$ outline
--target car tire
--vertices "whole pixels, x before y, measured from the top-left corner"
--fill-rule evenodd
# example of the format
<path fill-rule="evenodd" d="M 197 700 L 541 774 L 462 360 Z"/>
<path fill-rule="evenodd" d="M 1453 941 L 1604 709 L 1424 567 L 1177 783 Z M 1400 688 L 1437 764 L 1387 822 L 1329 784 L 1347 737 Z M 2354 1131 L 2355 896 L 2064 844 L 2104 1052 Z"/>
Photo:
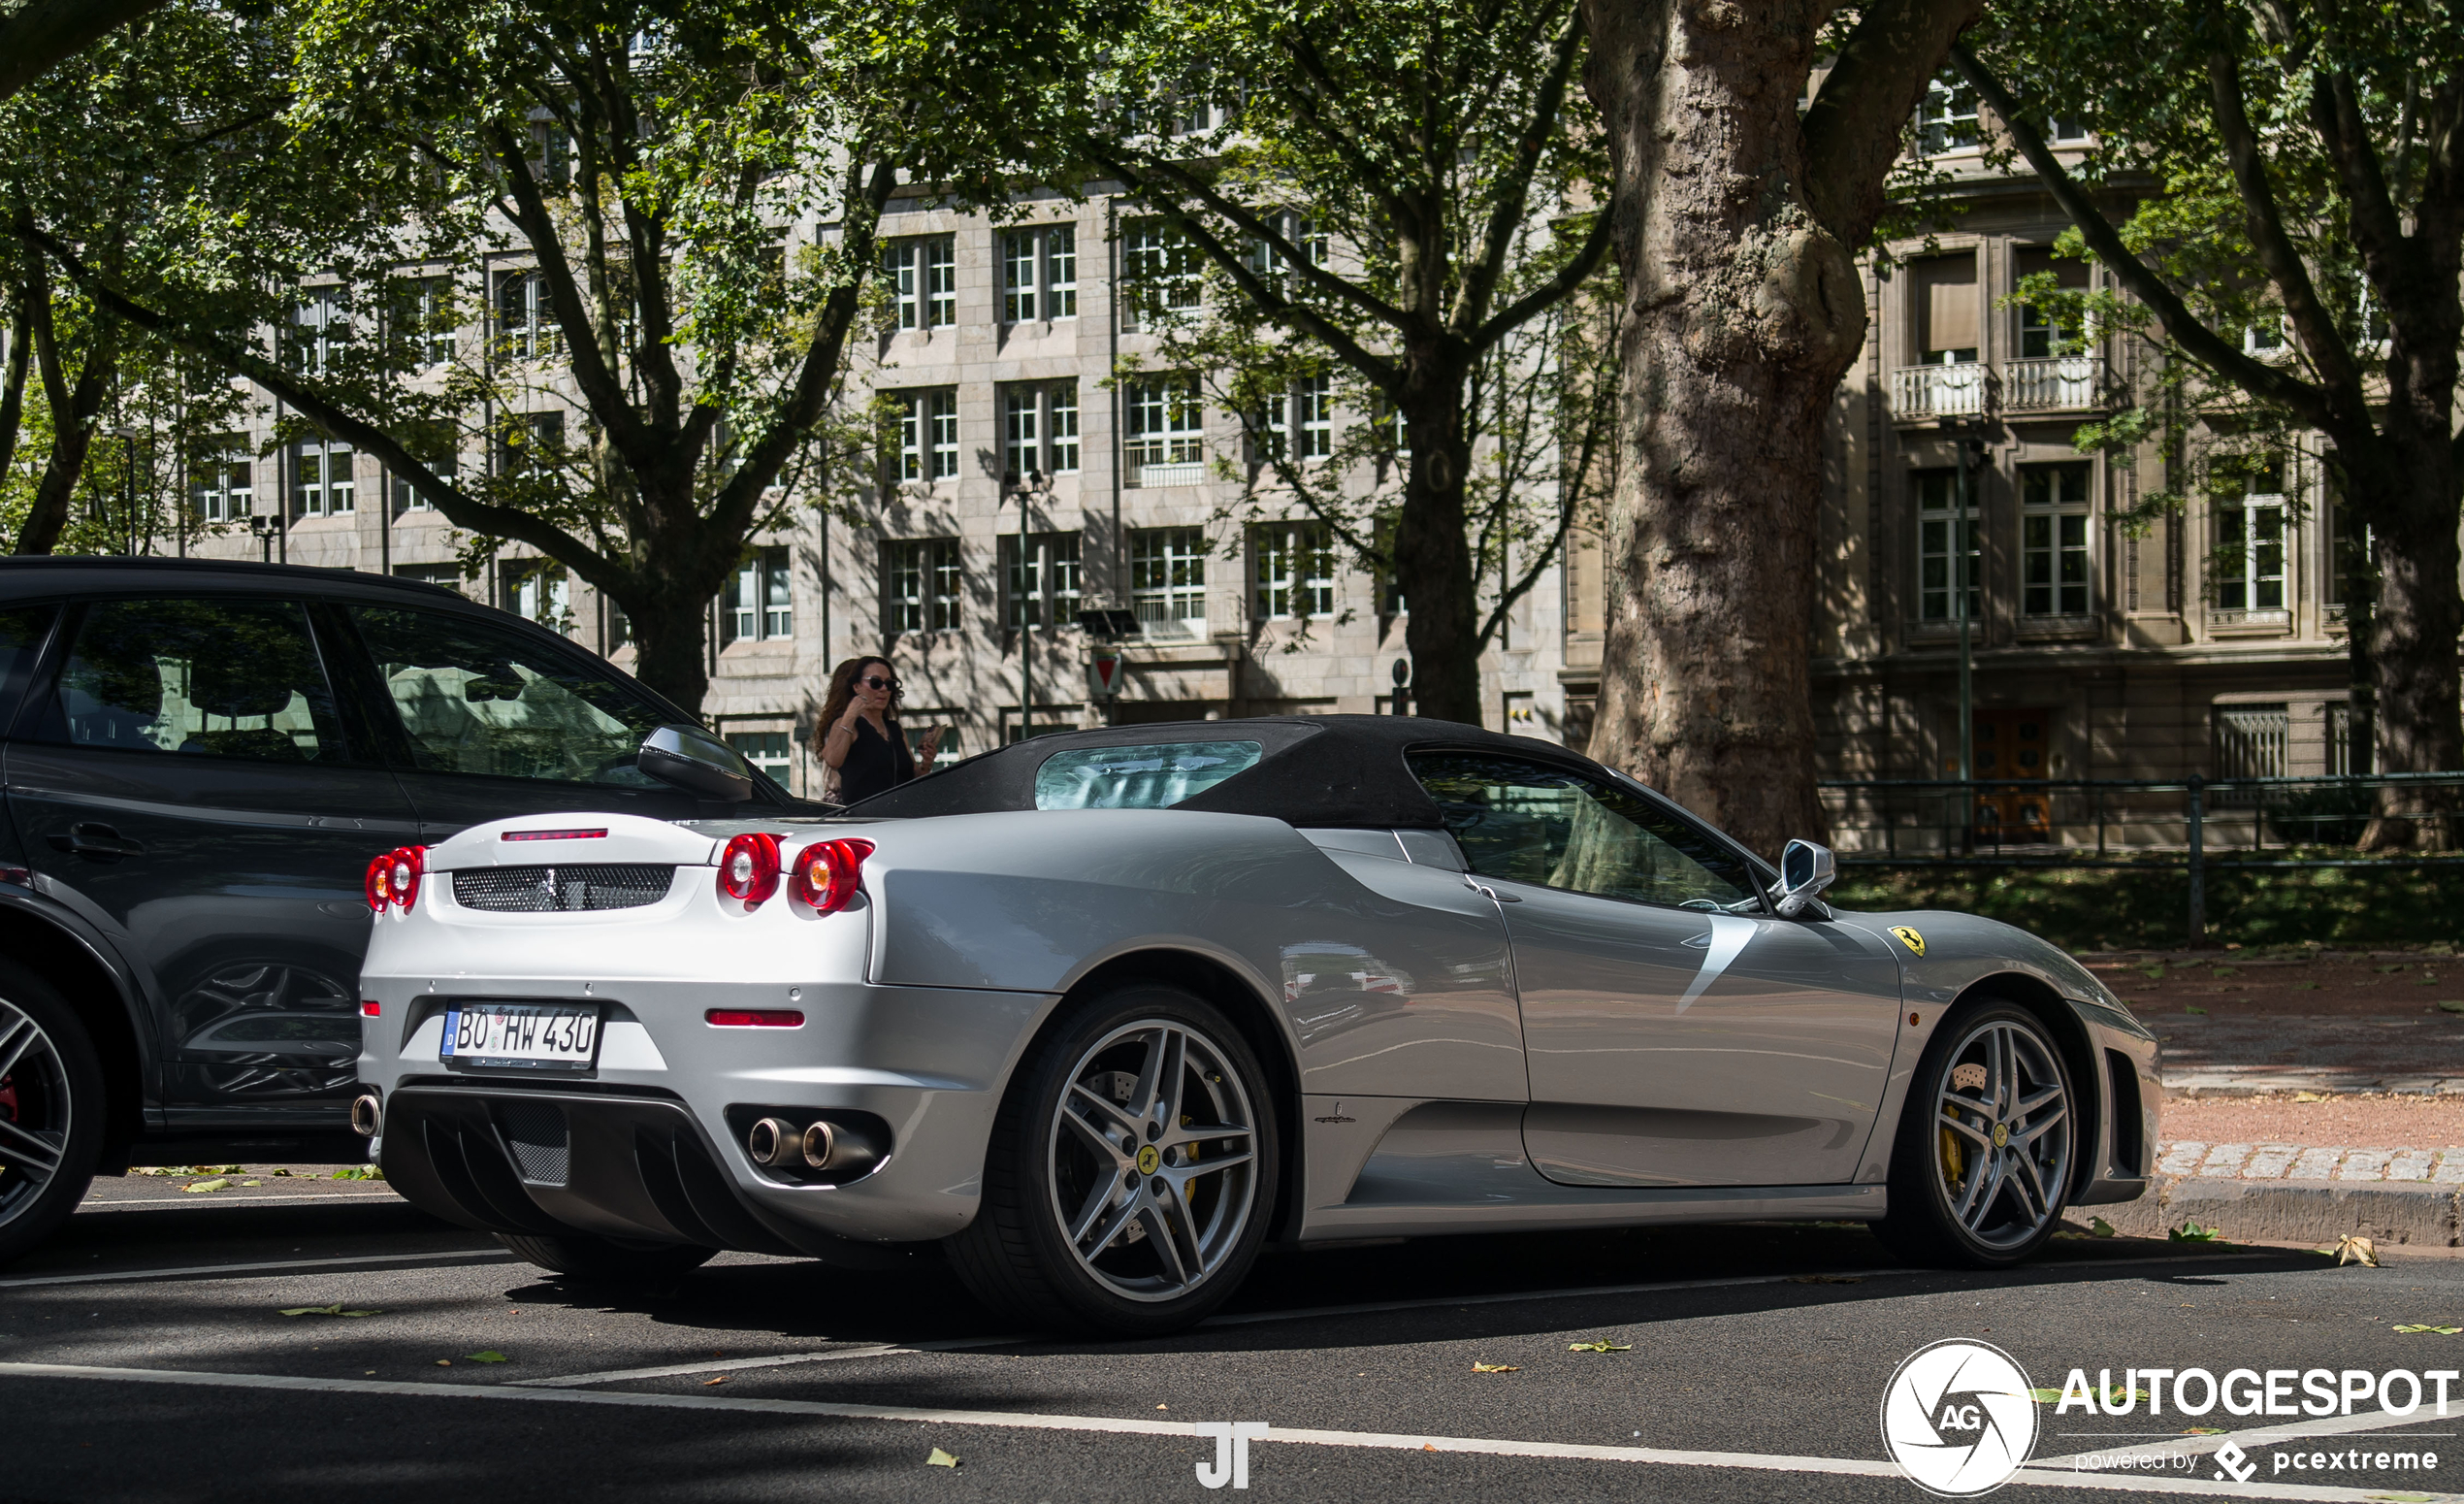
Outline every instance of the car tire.
<path fill-rule="evenodd" d="M 1188 1326 L 1217 1308 L 1246 1278 L 1263 1244 L 1276 1201 L 1281 1164 L 1277 1106 L 1271 1083 L 1248 1041 L 1220 1011 L 1185 989 L 1140 982 L 1109 991 L 1075 1006 L 1026 1058 L 1005 1095 L 988 1144 L 981 1205 L 973 1222 L 945 1245 L 952 1263 L 973 1293 L 1003 1316 L 1037 1329 L 1089 1329 L 1120 1336 L 1156 1336 Z"/>
<path fill-rule="evenodd" d="M 2059 1229 L 2075 1165 L 2083 1112 L 2059 1044 L 2036 1015 L 2006 1000 L 1979 997 L 1955 1009 L 1933 1032 L 1910 1085 L 1891 1161 L 1888 1213 L 1873 1230 L 1897 1256 L 1919 1265 L 1987 1268 L 2013 1265 L 2034 1255 Z"/>
<path fill-rule="evenodd" d="M 81 1202 L 94 1176 L 105 1127 L 103 1075 L 97 1055 L 82 1020 L 54 987 L 16 964 L 0 961 L 0 1264 L 10 1263 L 52 1236 Z"/>
<path fill-rule="evenodd" d="M 697 1245 L 624 1242 L 589 1234 L 542 1236 L 498 1233 L 496 1238 L 515 1255 L 548 1271 L 591 1281 L 659 1285 L 671 1284 L 712 1259 L 719 1250 Z"/>

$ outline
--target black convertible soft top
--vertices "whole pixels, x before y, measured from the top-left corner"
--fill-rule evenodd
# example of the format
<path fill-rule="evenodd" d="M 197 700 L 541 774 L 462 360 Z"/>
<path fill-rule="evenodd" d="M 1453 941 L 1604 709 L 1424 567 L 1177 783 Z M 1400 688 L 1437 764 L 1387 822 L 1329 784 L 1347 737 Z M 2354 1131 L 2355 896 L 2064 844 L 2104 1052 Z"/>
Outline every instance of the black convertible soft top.
<path fill-rule="evenodd" d="M 1533 755 L 1601 776 L 1596 765 L 1553 743 L 1497 734 L 1465 724 L 1412 717 L 1328 715 L 1160 723 L 1044 736 L 983 754 L 859 802 L 851 811 L 861 816 L 900 818 L 1035 809 L 1036 770 L 1054 755 L 1073 750 L 1232 740 L 1261 743 L 1258 763 L 1175 804 L 1174 808 L 1268 816 L 1300 827 L 1443 828 L 1440 810 L 1405 764 L 1407 750 L 1439 747 Z"/>

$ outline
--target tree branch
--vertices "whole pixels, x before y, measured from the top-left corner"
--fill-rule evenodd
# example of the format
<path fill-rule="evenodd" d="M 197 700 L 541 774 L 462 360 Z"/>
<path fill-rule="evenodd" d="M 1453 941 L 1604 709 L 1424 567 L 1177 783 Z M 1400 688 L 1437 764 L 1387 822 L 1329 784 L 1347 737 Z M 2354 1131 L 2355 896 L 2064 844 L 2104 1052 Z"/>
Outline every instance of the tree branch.
<path fill-rule="evenodd" d="M 1982 14 L 1985 0 L 1882 0 L 1864 11 L 1801 123 L 1804 156 L 1803 194 L 1816 219 L 1846 247 L 1862 248 L 1881 218 L 1890 172 L 1900 151 L 1906 124 L 1957 37 Z"/>
<path fill-rule="evenodd" d="M 1593 212 L 1593 224 L 1577 253 L 1552 278 L 1487 321 L 1471 337 L 1471 346 L 1475 351 L 1485 349 L 1533 316 L 1571 294 L 1599 268 L 1612 241 L 1612 218 L 1605 206 Z"/>
<path fill-rule="evenodd" d="M 2154 311 L 2170 338 L 2191 358 L 2258 398 L 2280 404 L 2318 427 L 2325 428 L 2328 415 L 2324 392 L 2272 365 L 2253 358 L 2207 327 L 2167 283 L 2129 249 L 2119 233 L 2057 159 L 2038 129 L 2020 114 L 2016 100 L 1967 47 L 1955 44 L 1950 54 L 1954 66 L 2000 118 L 2015 145 L 2097 256 L 2132 295 Z"/>
<path fill-rule="evenodd" d="M 118 26 L 160 8 L 168 0 L 24 0 L 0 10 L 0 100 L 5 100 L 54 66 L 81 51 Z"/>
<path fill-rule="evenodd" d="M 1516 236 L 1529 222 L 1529 189 L 1550 137 L 1586 33 L 1579 7 L 1571 9 L 1563 35 L 1507 166 L 1493 186 L 1490 218 L 1480 244 L 1480 255 L 1464 269 L 1454 308 L 1445 321 L 1449 330 L 1460 336 L 1481 328 Z"/>

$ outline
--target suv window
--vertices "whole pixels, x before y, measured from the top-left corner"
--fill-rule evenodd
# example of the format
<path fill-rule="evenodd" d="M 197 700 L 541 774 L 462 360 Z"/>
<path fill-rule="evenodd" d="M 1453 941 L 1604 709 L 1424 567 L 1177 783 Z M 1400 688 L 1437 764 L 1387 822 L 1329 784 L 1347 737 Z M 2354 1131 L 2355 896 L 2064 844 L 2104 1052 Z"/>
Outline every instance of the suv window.
<path fill-rule="evenodd" d="M 668 718 L 624 684 L 612 668 L 579 654 L 562 653 L 522 634 L 459 616 L 412 609 L 354 606 L 349 611 L 387 684 L 391 703 L 411 742 L 415 765 L 427 770 L 665 789 L 633 766 L 642 737 Z"/>
<path fill-rule="evenodd" d="M 1629 791 L 1547 765 L 1484 754 L 1437 752 L 1410 754 L 1408 765 L 1436 802 L 1473 870 L 1485 875 L 1666 906 L 1747 910 L 1761 907 L 1750 873 L 1740 858 L 1714 837 Z"/>
<path fill-rule="evenodd" d="M 303 605 L 289 601 L 206 599 L 102 601 L 88 605 L 44 721 L 43 738 L 86 746 L 282 762 L 340 763 L 347 756 L 333 694 L 320 663 Z"/>

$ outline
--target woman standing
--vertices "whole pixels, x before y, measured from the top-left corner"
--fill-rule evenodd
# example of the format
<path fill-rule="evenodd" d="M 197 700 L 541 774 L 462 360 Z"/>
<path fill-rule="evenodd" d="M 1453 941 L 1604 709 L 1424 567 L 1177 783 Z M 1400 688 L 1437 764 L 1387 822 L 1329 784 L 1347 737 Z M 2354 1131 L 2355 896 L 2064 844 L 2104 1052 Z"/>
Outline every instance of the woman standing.
<path fill-rule="evenodd" d="M 826 768 L 824 799 L 844 805 L 876 795 L 932 770 L 943 729 L 929 729 L 912 755 L 897 722 L 900 687 L 890 663 L 878 657 L 861 657 L 842 663 L 834 671 L 817 728 L 816 751 Z"/>

